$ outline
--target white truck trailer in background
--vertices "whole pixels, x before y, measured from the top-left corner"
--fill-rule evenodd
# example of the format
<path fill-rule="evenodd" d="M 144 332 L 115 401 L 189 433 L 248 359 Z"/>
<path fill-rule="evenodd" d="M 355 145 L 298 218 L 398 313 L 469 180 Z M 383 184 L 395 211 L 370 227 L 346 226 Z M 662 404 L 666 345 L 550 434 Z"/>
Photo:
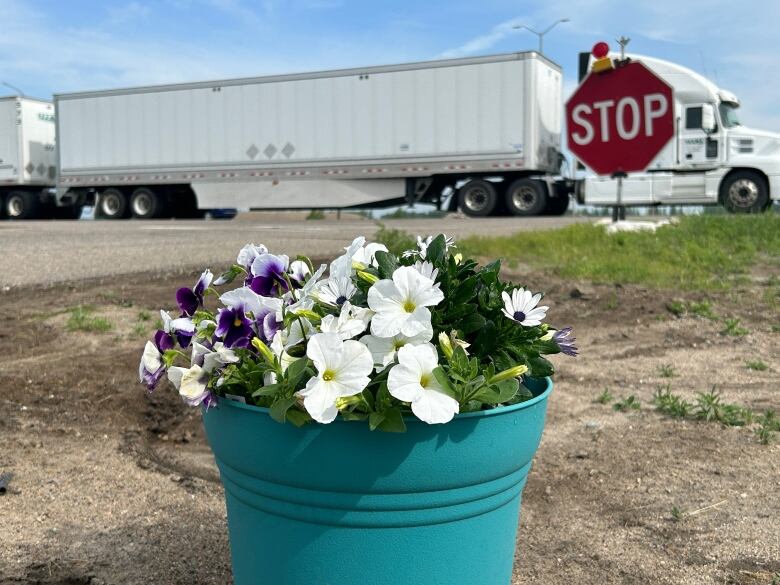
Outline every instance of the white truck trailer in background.
<path fill-rule="evenodd" d="M 97 215 L 104 218 L 186 216 L 198 209 L 221 208 L 270 209 L 367 208 L 422 201 L 442 205 L 442 193 L 449 187 L 457 191 L 450 204 L 475 217 L 507 212 L 522 216 L 565 212 L 573 184 L 558 177 L 561 164 L 562 78 L 560 67 L 534 51 L 499 55 L 321 72 L 56 95 L 59 176 L 58 198 L 61 205 L 96 204 Z"/>
<path fill-rule="evenodd" d="M 54 204 L 54 195 L 51 189 L 55 184 L 57 174 L 55 144 L 55 119 L 53 105 L 49 102 L 23 97 L 12 96 L 0 98 L 0 218 L 7 217 L 22 219 L 43 215 L 62 218 L 75 217 L 76 210 L 71 206 L 56 208 Z"/>
<path fill-rule="evenodd" d="M 630 55 L 631 59 L 643 63 L 672 87 L 674 96 L 675 136 L 652 162 L 645 173 L 631 173 L 623 181 L 622 202 L 627 206 L 672 205 L 701 205 L 720 204 L 733 212 L 758 212 L 766 210 L 774 200 L 780 200 L 780 134 L 745 127 L 740 124 L 737 114 L 740 102 L 734 94 L 718 87 L 700 74 L 674 63 L 640 55 Z M 577 202 L 592 205 L 614 206 L 617 199 L 617 181 L 608 177 L 589 176 L 577 184 Z M 580 54 L 580 79 L 584 76 L 590 54 Z"/>

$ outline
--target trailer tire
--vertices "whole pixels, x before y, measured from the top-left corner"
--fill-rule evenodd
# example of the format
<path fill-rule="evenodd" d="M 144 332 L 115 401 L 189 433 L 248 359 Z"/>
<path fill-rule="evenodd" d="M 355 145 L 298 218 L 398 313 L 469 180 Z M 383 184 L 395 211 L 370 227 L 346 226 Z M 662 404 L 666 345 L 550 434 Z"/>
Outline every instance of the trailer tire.
<path fill-rule="evenodd" d="M 475 179 L 470 181 L 458 189 L 458 205 L 465 215 L 472 217 L 484 217 L 492 215 L 496 209 L 498 202 L 498 198 L 495 185 L 489 181 L 479 179 Z"/>
<path fill-rule="evenodd" d="M 133 193 L 130 199 L 130 207 L 133 218 L 140 219 L 153 219 L 162 217 L 164 213 L 165 202 L 160 194 L 146 187 L 139 187 Z"/>
<path fill-rule="evenodd" d="M 769 196 L 767 182 L 762 175 L 754 171 L 745 170 L 732 173 L 722 182 L 720 189 L 720 198 L 725 208 L 732 213 L 758 213 L 764 211 L 768 208 Z"/>
<path fill-rule="evenodd" d="M 548 204 L 547 186 L 542 182 L 534 179 L 526 178 L 520 178 L 510 184 L 505 193 L 505 200 L 506 206 L 512 215 L 520 217 L 536 216 L 542 214 L 545 210 Z"/>
<path fill-rule="evenodd" d="M 549 198 L 545 212 L 546 215 L 556 216 L 560 216 L 566 213 L 570 203 L 568 194 L 567 195 Z"/>
<path fill-rule="evenodd" d="M 99 219 L 123 219 L 127 217 L 129 210 L 127 196 L 120 190 L 116 188 L 108 188 L 100 193 L 97 198 L 95 209 L 95 217 Z"/>
<path fill-rule="evenodd" d="M 7 218 L 13 220 L 19 220 L 34 219 L 38 218 L 40 209 L 40 203 L 37 193 L 26 191 L 11 191 L 6 197 L 4 203 L 4 210 Z"/>

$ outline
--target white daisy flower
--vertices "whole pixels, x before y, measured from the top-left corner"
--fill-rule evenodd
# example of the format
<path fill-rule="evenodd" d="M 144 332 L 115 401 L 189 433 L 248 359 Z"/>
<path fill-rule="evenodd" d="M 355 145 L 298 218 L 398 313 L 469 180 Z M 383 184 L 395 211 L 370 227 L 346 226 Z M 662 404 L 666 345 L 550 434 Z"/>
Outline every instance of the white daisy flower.
<path fill-rule="evenodd" d="M 350 278 L 353 273 L 353 268 L 352 264 L 354 255 L 362 248 L 365 243 L 365 237 L 359 236 L 352 241 L 351 245 L 345 248 L 345 253 L 331 262 L 330 267 L 330 278 Z"/>
<path fill-rule="evenodd" d="M 418 248 L 415 250 L 408 250 L 403 253 L 403 257 L 419 256 L 421 259 L 425 259 L 427 255 L 427 250 L 434 239 L 434 236 L 429 236 L 424 239 L 420 236 L 417 236 L 417 244 Z M 453 237 L 447 236 L 443 234 L 445 238 L 445 250 L 449 250 L 450 248 L 455 246 Z"/>
<path fill-rule="evenodd" d="M 504 313 L 508 318 L 513 320 L 521 325 L 530 327 L 540 325 L 546 314 L 548 306 L 536 306 L 543 296 L 540 294 L 533 294 L 523 288 L 519 288 L 512 291 L 511 297 L 507 292 L 502 292 L 502 297 L 505 304 Z"/>
<path fill-rule="evenodd" d="M 375 312 L 371 322 L 371 334 L 378 337 L 391 337 L 400 334 L 410 337 L 418 335 L 430 327 L 431 314 L 427 307 L 436 305 L 444 299 L 438 284 L 422 275 L 413 267 L 400 267 L 393 272 L 392 279 L 379 280 L 369 289 L 367 297 L 369 308 Z"/>
<path fill-rule="evenodd" d="M 378 337 L 373 335 L 366 335 L 359 340 L 367 346 L 373 357 L 376 371 L 379 372 L 395 361 L 397 351 L 401 348 L 407 345 L 417 345 L 429 342 L 433 335 L 433 329 L 428 322 L 428 327 L 420 333 L 414 336 L 408 337 L 400 334 L 387 338 Z"/>
<path fill-rule="evenodd" d="M 319 301 L 325 304 L 335 307 L 341 307 L 346 302 L 350 300 L 357 290 L 349 277 L 331 277 L 320 286 L 312 295 Z"/>
<path fill-rule="evenodd" d="M 304 398 L 304 407 L 313 419 L 321 423 L 331 423 L 339 413 L 335 402 L 340 398 L 356 395 L 363 391 L 370 381 L 369 375 L 373 368 L 371 355 L 366 346 L 355 340 L 342 341 L 338 334 L 322 333 L 313 336 L 309 341 L 307 348 L 307 355 L 313 362 L 319 374 L 309 380 L 305 388 L 297 393 Z"/>
<path fill-rule="evenodd" d="M 418 418 L 429 424 L 437 424 L 449 422 L 459 411 L 459 405 L 457 401 L 445 393 L 433 374 L 433 370 L 438 366 L 438 353 L 433 345 L 428 343 L 420 345 L 405 345 L 398 350 L 398 365 L 393 366 L 389 372 L 387 381 L 389 393 L 399 400 L 410 403 L 412 411 Z"/>

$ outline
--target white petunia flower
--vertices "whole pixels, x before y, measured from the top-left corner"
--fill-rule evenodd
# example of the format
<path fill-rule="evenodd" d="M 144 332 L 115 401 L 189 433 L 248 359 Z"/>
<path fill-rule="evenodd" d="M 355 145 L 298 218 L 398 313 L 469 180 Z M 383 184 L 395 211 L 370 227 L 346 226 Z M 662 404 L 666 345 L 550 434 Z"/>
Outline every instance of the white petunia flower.
<path fill-rule="evenodd" d="M 310 379 L 305 388 L 297 393 L 304 398 L 304 407 L 313 419 L 321 423 L 331 423 L 339 413 L 335 402 L 340 398 L 356 395 L 363 391 L 370 381 L 369 375 L 373 368 L 371 355 L 365 345 L 355 340 L 342 341 L 338 334 L 322 333 L 313 336 L 309 341 L 307 348 L 307 355 L 313 362 L 318 372 L 317 376 Z"/>
<path fill-rule="evenodd" d="M 315 291 L 312 294 L 317 300 L 325 304 L 335 307 L 340 307 L 346 302 L 350 300 L 357 290 L 349 277 L 331 277 L 326 281 Z"/>
<path fill-rule="evenodd" d="M 384 244 L 378 243 L 370 243 L 356 250 L 352 257 L 353 262 L 357 262 L 365 266 L 377 266 L 375 255 L 379 251 L 389 252 L 387 248 Z"/>
<path fill-rule="evenodd" d="M 427 261 L 419 261 L 419 260 L 415 262 L 414 267 L 420 274 L 433 281 L 435 281 L 438 274 L 438 269 L 434 268 L 433 264 Z"/>
<path fill-rule="evenodd" d="M 541 300 L 542 294 L 533 294 L 523 288 L 519 288 L 512 291 L 511 297 L 507 292 L 502 292 L 502 297 L 506 307 L 502 310 L 507 317 L 524 326 L 535 326 L 540 325 L 545 316 L 549 306 L 543 306 L 537 307 L 538 302 Z"/>
<path fill-rule="evenodd" d="M 352 306 L 349 302 L 345 302 L 339 316 L 331 315 L 326 315 L 321 321 L 319 330 L 323 333 L 334 333 L 339 335 L 342 340 L 350 339 L 364 332 L 366 329 L 368 321 L 363 318 L 366 309 Z"/>
<path fill-rule="evenodd" d="M 431 314 L 427 307 L 437 305 L 444 298 L 438 284 L 422 275 L 413 267 L 400 267 L 393 272 L 392 279 L 379 280 L 368 290 L 368 307 L 376 313 L 371 322 L 371 333 L 378 337 L 392 337 L 399 334 L 409 337 L 416 336 L 430 327 Z"/>
<path fill-rule="evenodd" d="M 398 350 L 406 345 L 417 345 L 429 342 L 433 335 L 433 330 L 429 322 L 426 329 L 417 335 L 409 337 L 400 334 L 387 338 L 383 338 L 372 335 L 363 336 L 360 341 L 366 345 L 371 353 L 374 360 L 376 371 L 379 372 L 395 361 L 396 354 Z"/>
<path fill-rule="evenodd" d="M 429 424 L 437 424 L 449 422 L 459 411 L 459 405 L 457 401 L 445 393 L 433 374 L 433 370 L 438 366 L 438 353 L 433 345 L 428 343 L 420 345 L 406 345 L 398 350 L 398 363 L 389 370 L 387 383 L 389 393 L 399 400 L 410 403 L 412 411 L 418 418 Z"/>

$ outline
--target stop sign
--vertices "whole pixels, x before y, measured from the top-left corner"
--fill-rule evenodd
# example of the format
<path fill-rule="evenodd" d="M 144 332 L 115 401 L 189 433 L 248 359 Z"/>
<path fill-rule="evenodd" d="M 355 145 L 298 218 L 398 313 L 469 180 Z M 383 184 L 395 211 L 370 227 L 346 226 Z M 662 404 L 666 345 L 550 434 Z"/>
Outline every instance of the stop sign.
<path fill-rule="evenodd" d="M 610 175 L 617 172 L 634 172 L 644 170 L 674 135 L 674 107 L 671 87 L 640 62 L 629 62 L 612 70 L 602 73 L 591 73 L 576 90 L 566 104 L 568 147 L 578 158 L 595 172 L 602 175 Z"/>

